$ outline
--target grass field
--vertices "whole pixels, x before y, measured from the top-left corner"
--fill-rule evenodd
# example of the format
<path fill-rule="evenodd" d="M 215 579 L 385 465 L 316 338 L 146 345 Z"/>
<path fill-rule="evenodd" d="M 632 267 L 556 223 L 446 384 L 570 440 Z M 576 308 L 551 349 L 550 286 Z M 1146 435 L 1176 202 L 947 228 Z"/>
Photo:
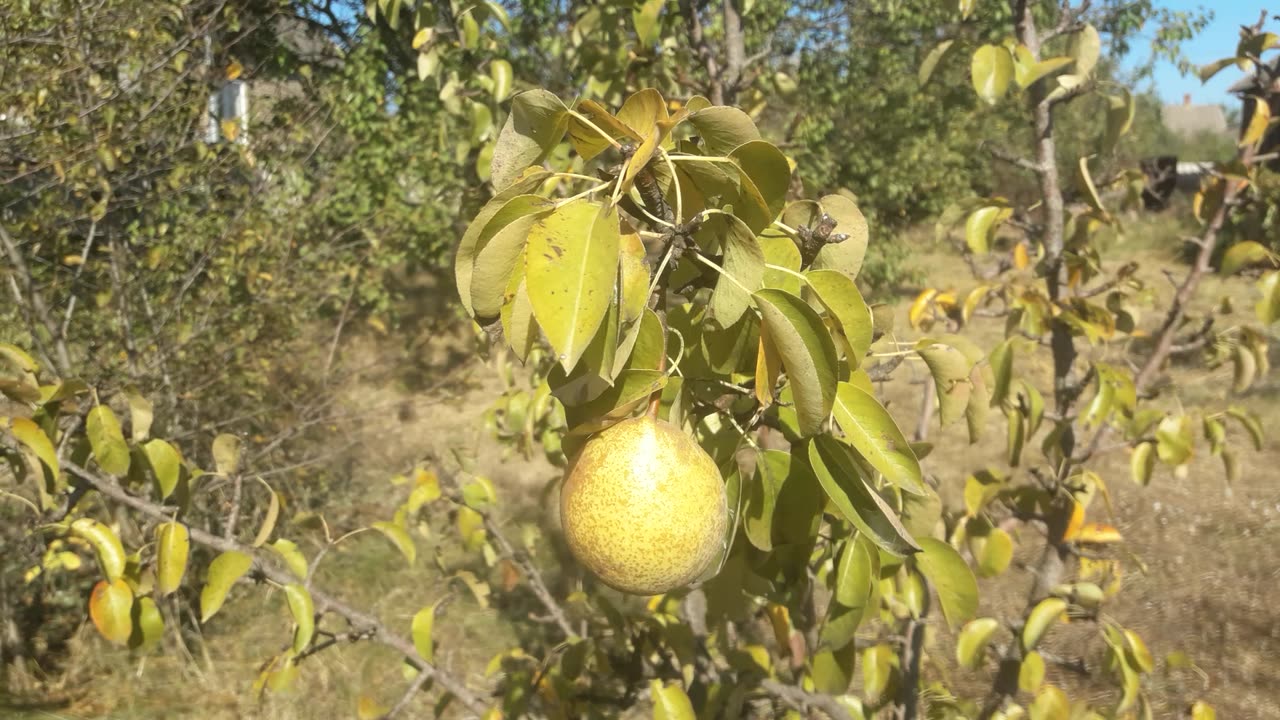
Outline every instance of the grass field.
<path fill-rule="evenodd" d="M 1140 632 L 1158 659 L 1148 685 L 1156 717 L 1181 717 L 1192 699 L 1208 699 L 1223 718 L 1280 718 L 1280 611 L 1272 600 L 1280 578 L 1280 444 L 1254 454 L 1241 438 L 1242 479 L 1228 488 L 1218 458 L 1197 456 L 1183 478 L 1161 469 L 1148 489 L 1131 483 L 1126 450 L 1102 456 L 1092 468 L 1105 479 L 1114 501 L 1114 519 L 1096 502 L 1089 518 L 1116 524 L 1131 554 L 1119 599 L 1105 606 L 1106 615 Z M 280 595 L 237 591 L 187 662 L 171 640 L 164 654 L 141 661 L 107 647 L 86 624 L 76 636 L 66 687 L 53 689 L 62 702 L 5 713 L 18 718 L 352 718 L 361 693 L 390 705 L 405 682 L 391 653 L 363 645 L 333 649 L 309 660 L 294 692 L 256 700 L 249 691 L 259 663 L 287 643 L 287 613 Z M 477 360 L 464 360 L 471 341 L 466 327 L 424 324 L 417 341 L 404 345 L 370 335 L 344 361 L 371 368 L 342 392 L 352 409 L 386 408 L 369 415 L 343 463 L 352 479 L 340 496 L 351 500 L 330 521 L 344 527 L 386 518 L 400 495 L 387 479 L 427 455 L 442 456 L 456 448 L 479 459 L 476 471 L 492 478 L 516 522 L 540 524 L 555 533 L 541 489 L 558 474 L 549 464 L 508 454 L 481 426 L 480 415 L 500 390 L 495 372 Z M 442 514 L 419 541 L 419 563 L 412 570 L 374 533 L 353 540 L 327 562 L 318 583 L 406 629 L 415 610 L 450 593 L 457 596 L 437 625 L 437 662 L 480 687 L 488 658 L 519 640 L 498 596 L 484 609 L 448 579 L 465 562 L 447 549 L 433 562 L 440 537 L 452 531 Z M 935 450 L 923 463 L 951 507 L 957 506 L 966 474 L 985 467 L 1004 468 L 1004 419 L 993 413 L 985 442 L 969 446 L 963 427 L 930 428 Z M 1163 406 L 1214 409 L 1237 402 L 1260 414 L 1270 427 L 1280 426 L 1276 382 L 1263 381 L 1243 397 L 1231 395 L 1229 369 L 1205 373 L 1174 366 Z M 1125 243 L 1117 243 L 1108 262 L 1139 261 L 1141 278 L 1163 301 L 1172 291 L 1162 269 L 1178 271 L 1176 225 L 1149 221 Z M 1093 677 L 1082 677 L 1050 665 L 1048 680 L 1104 704 L 1108 685 L 1097 678 L 1103 645 L 1089 626 L 1055 632 L 1049 651 L 1083 658 Z M 1018 530 L 1021 551 L 1004 577 L 983 581 L 982 614 L 1006 618 L 1022 608 L 1039 542 L 1037 529 Z M 921 235 L 911 258 L 928 285 L 964 291 L 974 285 L 963 262 Z M 907 431 L 915 426 L 922 397 L 922 372 L 910 367 L 882 389 L 890 408 Z M 1236 312 L 1220 322 L 1249 322 L 1254 290 L 1247 281 L 1210 277 L 1199 296 L 1202 309 L 1231 296 Z M 965 331 L 988 347 L 1003 334 L 1001 320 L 986 320 Z M 963 672 L 946 678 L 957 687 L 980 694 L 989 675 Z M 1016 369 L 1046 388 L 1049 368 L 1045 359 L 1020 362 Z M 929 638 L 928 651 L 949 656 L 952 640 L 945 631 Z M 897 309 L 897 326 L 906 329 L 906 309 L 915 290 L 904 288 Z M 941 677 L 954 663 L 944 658 L 925 667 L 926 677 Z M 1194 666 L 1171 668 L 1166 657 L 1184 652 Z M 1027 458 L 1038 459 L 1039 437 L 1027 442 Z M 430 716 L 425 697 L 408 717 Z M 1143 314 L 1146 328 L 1159 318 L 1153 306 Z"/>

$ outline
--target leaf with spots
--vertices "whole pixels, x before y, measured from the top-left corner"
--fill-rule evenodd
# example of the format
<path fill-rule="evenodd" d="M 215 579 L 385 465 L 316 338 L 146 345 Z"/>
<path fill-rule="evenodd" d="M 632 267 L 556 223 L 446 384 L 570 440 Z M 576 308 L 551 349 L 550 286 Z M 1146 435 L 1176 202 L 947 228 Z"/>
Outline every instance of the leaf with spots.
<path fill-rule="evenodd" d="M 567 373 L 572 370 L 588 346 L 612 301 L 619 256 L 620 234 L 616 210 L 581 198 L 559 208 L 535 222 L 529 232 L 526 262 L 526 283 L 534 314 Z"/>
<path fill-rule="evenodd" d="M 513 98 L 511 110 L 497 140 L 491 164 L 491 182 L 495 188 L 501 190 L 516 181 L 525 169 L 542 161 L 561 140 L 567 130 L 567 111 L 563 103 L 551 92 L 541 89 L 535 89 L 518 94 Z"/>

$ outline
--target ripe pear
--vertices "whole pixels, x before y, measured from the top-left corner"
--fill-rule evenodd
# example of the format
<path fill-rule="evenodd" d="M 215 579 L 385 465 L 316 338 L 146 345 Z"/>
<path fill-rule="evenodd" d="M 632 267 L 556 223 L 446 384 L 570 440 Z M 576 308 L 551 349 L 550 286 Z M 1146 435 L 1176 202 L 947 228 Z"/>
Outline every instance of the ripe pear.
<path fill-rule="evenodd" d="M 699 577 L 722 549 L 727 521 L 725 484 L 714 461 L 697 443 L 677 426 L 647 415 L 617 423 L 589 439 L 570 468 L 561 491 L 561 517 L 565 537 L 574 556 L 609 586 L 625 592 L 642 595 L 657 595 L 688 584 Z"/>

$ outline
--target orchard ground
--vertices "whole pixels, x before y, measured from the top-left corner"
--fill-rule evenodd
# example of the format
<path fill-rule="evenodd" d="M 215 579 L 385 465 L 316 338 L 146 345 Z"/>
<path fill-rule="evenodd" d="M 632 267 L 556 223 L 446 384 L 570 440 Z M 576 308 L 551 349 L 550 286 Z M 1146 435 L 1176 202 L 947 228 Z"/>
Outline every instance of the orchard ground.
<path fill-rule="evenodd" d="M 1143 635 L 1159 665 L 1146 684 L 1157 717 L 1182 717 L 1191 701 L 1203 697 L 1225 718 L 1280 717 L 1280 608 L 1272 600 L 1280 580 L 1280 471 L 1280 442 L 1255 453 L 1236 432 L 1241 480 L 1229 488 L 1219 458 L 1198 456 L 1182 479 L 1163 467 L 1147 489 L 1131 482 L 1127 450 L 1114 451 L 1092 463 L 1112 494 L 1114 517 L 1096 500 L 1088 519 L 1115 524 L 1124 536 L 1125 589 L 1103 612 Z M 492 479 L 504 502 L 510 536 L 519 537 L 526 527 L 541 527 L 543 566 L 554 566 L 555 498 L 545 490 L 560 472 L 539 457 L 529 460 L 494 440 L 480 418 L 504 388 L 495 368 L 474 356 L 472 332 L 453 310 L 452 289 L 427 282 L 414 290 L 425 304 L 413 307 L 408 343 L 367 329 L 347 345 L 341 361 L 360 378 L 340 391 L 364 428 L 357 437 L 344 437 L 327 464 L 350 482 L 332 488 L 310 488 L 305 468 L 291 480 L 295 492 L 325 492 L 341 511 L 326 518 L 336 531 L 387 518 L 406 490 L 388 481 L 426 456 L 447 457 L 454 448 L 476 460 L 475 471 Z M 187 662 L 171 636 L 161 652 L 141 660 L 108 646 L 86 622 L 74 638 L 65 686 L 54 690 L 47 704 L 8 709 L 0 697 L 0 715 L 22 718 L 353 718 L 362 693 L 385 706 L 395 702 L 405 681 L 389 653 L 364 643 L 327 650 L 304 661 L 300 681 L 289 694 L 254 697 L 250 690 L 260 661 L 289 643 L 280 620 L 288 615 L 281 595 L 234 591 L 225 608 L 204 630 L 206 646 L 193 645 L 196 662 Z M 441 511 L 418 537 L 418 563 L 412 568 L 375 532 L 353 538 L 326 560 L 317 582 L 407 630 L 414 611 L 446 595 L 453 596 L 436 625 L 436 661 L 482 687 L 486 665 L 495 654 L 520 644 L 514 626 L 503 618 L 538 610 L 524 590 L 504 591 L 502 578 L 455 551 L 451 519 Z M 959 508 L 965 475 L 1004 457 L 1004 417 L 993 412 L 984 442 L 970 447 L 962 424 L 939 430 L 935 419 L 928 434 L 935 447 L 925 463 L 949 508 Z M 1192 410 L 1238 403 L 1261 415 L 1265 427 L 1280 427 L 1280 384 L 1265 378 L 1244 396 L 1232 396 L 1230 364 L 1207 375 L 1170 369 L 1174 390 L 1165 401 Z M 1128 220 L 1128 236 L 1109 254 L 1109 262 L 1140 261 L 1139 278 L 1155 291 L 1166 308 L 1173 287 L 1162 271 L 1177 265 L 1182 229 L 1171 222 L 1172 215 Z M 905 237 L 926 286 L 965 292 L 977 284 L 954 250 L 934 244 L 931 228 Z M 1021 611 L 1035 558 L 1022 554 L 1000 578 L 982 580 L 980 615 L 1006 619 Z M 906 364 L 881 391 L 904 430 L 916 427 L 927 372 Z M 1202 309 L 1230 297 L 1235 311 L 1218 323 L 1248 322 L 1257 296 L 1250 280 L 1209 276 L 1197 298 Z M 1087 626 L 1059 627 L 1048 649 L 1085 647 L 1087 672 L 1100 676 L 1103 642 Z M 1104 705 L 1109 685 L 1050 664 L 1047 680 Z M 1004 333 L 1001 319 L 979 319 L 963 332 L 990 348 Z M 896 324 L 901 337 L 913 338 L 905 313 L 918 288 L 902 288 L 897 297 Z M 493 587 L 484 608 L 457 573 L 476 572 Z M 1020 358 L 1020 365 L 1048 389 L 1048 358 Z M 961 670 L 950 681 L 980 696 L 982 674 Z M 944 631 L 929 639 L 929 652 L 951 655 L 953 639 Z M 1039 459 L 1039 434 L 1024 450 L 1024 464 Z M 926 679 L 955 664 L 925 665 Z M 1147 329 L 1160 317 L 1151 307 L 1142 318 Z M 649 717 L 649 709 L 639 705 L 630 716 Z M 1072 634 L 1095 638 L 1084 646 Z M 1168 661 L 1179 653 L 1192 664 Z M 1027 553 L 1039 543 L 1017 543 Z M 430 713 L 425 695 L 417 707 Z"/>

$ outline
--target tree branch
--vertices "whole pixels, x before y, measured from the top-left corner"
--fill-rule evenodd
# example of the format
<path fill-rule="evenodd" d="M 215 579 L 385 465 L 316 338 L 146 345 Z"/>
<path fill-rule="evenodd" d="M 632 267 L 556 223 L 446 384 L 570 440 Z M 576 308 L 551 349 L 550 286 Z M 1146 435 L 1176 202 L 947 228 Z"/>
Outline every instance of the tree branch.
<path fill-rule="evenodd" d="M 824 713 L 833 720 L 853 720 L 853 715 L 832 696 L 824 694 L 808 692 L 798 687 L 786 684 L 770 679 L 765 679 L 760 686 L 769 694 L 777 698 L 792 708 L 803 712 L 810 709 L 818 710 Z"/>
<path fill-rule="evenodd" d="M 355 627 L 364 629 L 373 641 L 390 648 L 403 656 L 407 662 L 421 671 L 420 675 L 433 680 L 450 693 L 473 715 L 480 716 L 487 710 L 487 706 L 464 682 L 422 658 L 409 640 L 391 630 L 377 618 L 353 607 L 324 591 L 313 588 L 310 592 L 315 603 L 344 618 Z M 91 485 L 103 495 L 131 508 L 148 517 L 165 522 L 172 520 L 171 513 L 163 507 L 148 500 L 132 495 L 110 478 L 71 462 L 64 462 L 63 469 Z M 189 527 L 190 541 L 220 552 L 237 551 L 245 554 L 253 559 L 253 567 L 268 579 L 283 585 L 296 582 L 297 578 L 291 572 L 265 560 L 254 548 L 231 539 L 222 538 L 197 527 Z"/>

